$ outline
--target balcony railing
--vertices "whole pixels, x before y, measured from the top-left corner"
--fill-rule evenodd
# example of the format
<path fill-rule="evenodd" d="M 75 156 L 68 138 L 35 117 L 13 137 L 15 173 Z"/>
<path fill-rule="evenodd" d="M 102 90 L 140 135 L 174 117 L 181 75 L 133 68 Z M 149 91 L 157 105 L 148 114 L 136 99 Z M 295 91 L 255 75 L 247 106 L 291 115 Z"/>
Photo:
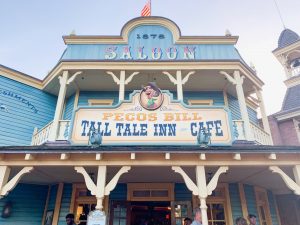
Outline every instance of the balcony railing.
<path fill-rule="evenodd" d="M 254 140 L 256 142 L 259 144 L 264 145 L 272 145 L 272 140 L 271 135 L 266 132 L 260 127 L 252 123 L 250 123 L 250 128 L 253 134 Z M 244 126 L 244 121 L 242 120 L 234 120 L 233 123 L 234 132 L 234 136 L 236 140 L 246 140 L 246 138 Z"/>
<path fill-rule="evenodd" d="M 36 128 L 33 134 L 32 141 L 31 145 L 40 145 L 48 141 L 49 136 L 50 132 L 53 127 L 53 121 L 52 121 L 38 131 Z M 69 132 L 70 122 L 69 120 L 60 120 L 59 123 L 59 128 L 58 133 L 56 137 L 56 140 L 59 141 L 68 140 L 69 136 Z"/>

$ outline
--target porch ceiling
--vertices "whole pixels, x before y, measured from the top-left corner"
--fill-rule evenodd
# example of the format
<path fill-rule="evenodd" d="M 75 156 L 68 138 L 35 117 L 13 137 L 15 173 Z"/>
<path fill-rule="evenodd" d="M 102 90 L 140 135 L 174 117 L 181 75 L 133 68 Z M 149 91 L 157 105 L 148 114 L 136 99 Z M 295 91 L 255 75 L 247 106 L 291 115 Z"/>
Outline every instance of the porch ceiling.
<path fill-rule="evenodd" d="M 291 193 L 279 175 L 271 173 L 266 166 L 258 166 L 254 167 L 244 166 L 231 166 L 226 173 L 220 176 L 219 183 L 241 183 L 259 186 L 271 190 L 275 193 L 280 194 L 284 194 Z M 173 171 L 170 166 L 133 166 L 129 172 L 121 176 L 119 183 L 137 183 L 141 182 L 148 183 L 160 183 L 164 182 L 177 183 L 184 183 L 184 182 L 181 176 Z M 40 167 L 36 167 L 33 171 L 22 178 L 20 182 L 24 183 L 47 184 L 53 184 L 61 182 L 68 183 L 84 183 L 83 176 L 75 171 L 73 167 L 42 166 Z M 182 167 L 192 180 L 196 183 L 195 167 Z M 107 174 L 107 181 L 111 180 L 120 168 L 121 167 L 108 167 Z M 206 177 L 209 178 L 217 171 L 218 167 L 206 167 Z M 88 173 L 93 174 L 92 176 L 97 180 L 97 167 L 85 167 Z M 291 178 L 293 175 L 291 167 L 281 167 Z M 13 167 L 11 174 L 11 177 L 17 173 L 21 168 L 19 167 Z"/>
<path fill-rule="evenodd" d="M 77 88 L 82 91 L 118 91 L 119 87 L 113 80 L 111 76 L 107 74 L 107 70 L 85 70 L 81 75 L 77 76 L 75 80 L 67 87 L 67 97 L 75 93 Z M 227 81 L 225 77 L 219 73 L 219 70 L 198 70 L 193 76 L 192 74 L 187 82 L 183 87 L 183 91 L 205 91 L 222 90 L 226 89 L 228 93 L 234 96 L 236 95 L 235 87 Z M 139 74 L 135 76 L 129 84 L 125 86 L 125 91 L 140 90 L 142 86 L 147 84 L 149 82 L 156 82 L 162 90 L 167 90 L 176 91 L 176 86 L 171 82 L 167 76 L 161 73 L 166 70 L 141 70 Z M 59 79 L 56 77 L 46 86 L 44 90 L 54 95 L 58 95 L 59 89 Z M 245 94 L 247 95 L 253 92 L 253 85 L 250 80 L 246 79 L 244 85 L 243 84 Z M 182 70 L 182 77 L 185 77 L 190 71 Z M 176 70 L 172 71 L 167 71 L 176 78 Z M 126 71 L 126 77 L 129 77 L 134 71 Z M 121 71 L 113 71 L 118 78 Z M 76 71 L 70 71 L 71 75 Z"/>

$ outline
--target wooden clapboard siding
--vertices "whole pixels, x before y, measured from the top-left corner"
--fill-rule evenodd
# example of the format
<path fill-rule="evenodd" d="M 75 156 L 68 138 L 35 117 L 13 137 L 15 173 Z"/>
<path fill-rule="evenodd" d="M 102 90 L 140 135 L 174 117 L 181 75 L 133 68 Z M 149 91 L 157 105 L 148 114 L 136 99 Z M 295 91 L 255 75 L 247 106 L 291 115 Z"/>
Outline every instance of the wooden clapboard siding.
<path fill-rule="evenodd" d="M 184 103 L 188 104 L 188 100 L 194 100 L 192 99 L 202 100 L 206 100 L 210 99 L 213 100 L 213 105 L 224 105 L 224 99 L 223 92 L 221 91 L 198 91 L 200 92 L 192 91 L 185 91 L 183 94 L 184 97 L 183 98 Z"/>
<path fill-rule="evenodd" d="M 231 112 L 232 120 L 241 120 L 241 116 L 238 99 L 234 97 L 233 96 L 228 94 L 228 106 Z M 249 107 L 247 107 L 248 114 L 250 122 L 255 123 L 253 124 L 258 124 L 257 112 L 251 108 Z"/>
<path fill-rule="evenodd" d="M 253 214 L 257 216 L 258 217 L 257 207 L 255 194 L 254 187 L 250 185 L 244 185 L 244 190 L 247 203 L 248 212 L 249 214 Z M 257 219 L 257 225 L 259 225 L 259 219 Z"/>
<path fill-rule="evenodd" d="M 34 128 L 41 128 L 51 121 L 53 120 L 56 105 L 57 97 L 44 92 L 40 90 L 35 88 L 10 79 L 0 75 L 0 104 L 6 105 L 8 112 L 1 110 L 0 113 L 0 119 L 1 123 L 0 130 L 0 146 L 17 145 L 30 145 Z M 3 94 L 3 91 L 10 91 L 27 100 L 39 111 L 36 114 L 34 111 L 21 101 L 13 97 Z"/>
<path fill-rule="evenodd" d="M 270 210 L 270 214 L 272 221 L 272 225 L 280 225 L 278 221 L 278 217 L 276 207 L 276 205 L 273 193 L 271 191 L 267 191 L 268 197 L 269 206 Z"/>
<path fill-rule="evenodd" d="M 238 185 L 237 183 L 232 183 L 230 184 L 229 185 L 229 191 L 231 206 L 232 212 L 232 216 L 234 222 L 236 218 L 243 216 L 241 203 L 240 196 L 239 192 Z"/>
<path fill-rule="evenodd" d="M 58 187 L 57 183 L 56 185 L 51 185 L 51 187 L 49 199 L 47 210 L 54 210 L 55 206 L 56 197 L 58 188 Z"/>
<path fill-rule="evenodd" d="M 4 205 L 8 201 L 12 201 L 12 213 L 10 218 L 4 218 L 0 217 L 0 224 L 7 225 L 41 225 L 48 191 L 48 185 L 43 185 L 23 184 L 19 183 L 7 196 L 0 200 L 0 209 L 2 210 Z"/>
<path fill-rule="evenodd" d="M 127 184 L 125 183 L 118 183 L 115 188 L 116 189 L 112 190 L 109 196 L 109 199 L 112 200 L 125 200 L 123 201 L 127 200 Z"/>
<path fill-rule="evenodd" d="M 72 190 L 72 184 L 64 184 L 63 192 L 61 202 L 60 212 L 59 214 L 58 225 L 64 225 L 66 224 L 65 219 L 65 217 L 69 212 L 71 200 Z"/>
<path fill-rule="evenodd" d="M 189 190 L 188 189 L 185 183 L 175 183 L 174 192 L 175 197 L 175 201 L 192 201 L 192 192 Z"/>
<path fill-rule="evenodd" d="M 66 120 L 71 120 L 72 118 L 74 106 L 75 96 L 75 94 L 74 94 L 70 96 L 66 101 L 64 110 L 63 119 Z"/>

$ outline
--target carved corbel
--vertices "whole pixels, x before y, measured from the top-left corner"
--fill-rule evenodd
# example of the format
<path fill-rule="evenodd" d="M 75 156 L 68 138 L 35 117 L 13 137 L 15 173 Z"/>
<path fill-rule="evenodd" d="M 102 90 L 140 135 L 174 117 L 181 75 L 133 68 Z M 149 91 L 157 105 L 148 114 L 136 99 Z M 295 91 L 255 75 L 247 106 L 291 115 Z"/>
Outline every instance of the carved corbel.
<path fill-rule="evenodd" d="M 224 71 L 220 71 L 220 74 L 224 75 L 227 79 L 228 81 L 234 85 L 238 84 L 237 83 L 235 79 L 226 72 Z"/>
<path fill-rule="evenodd" d="M 195 71 L 190 71 L 182 80 L 182 85 L 184 85 L 188 80 L 191 75 L 195 74 Z"/>
<path fill-rule="evenodd" d="M 300 185 L 298 184 L 293 180 L 284 172 L 277 166 L 270 166 L 269 169 L 274 173 L 275 173 L 279 174 L 289 189 L 293 191 L 296 195 L 300 195 Z"/>
<path fill-rule="evenodd" d="M 173 84 L 176 85 L 178 84 L 178 82 L 169 72 L 165 71 L 162 72 L 162 73 L 168 76 L 168 77 Z"/>
<path fill-rule="evenodd" d="M 78 75 L 82 74 L 82 71 L 79 71 L 75 73 L 67 80 L 67 85 L 68 85 L 74 81 Z"/>
<path fill-rule="evenodd" d="M 20 171 L 9 181 L 8 180 L 10 172 L 10 168 L 6 166 L 0 166 L 0 199 L 6 196 L 11 190 L 15 188 L 19 181 L 22 177 L 24 175 L 27 173 L 28 173 L 34 168 L 32 167 L 25 167 Z"/>
<path fill-rule="evenodd" d="M 97 197 L 97 202 L 96 209 L 98 209 L 102 211 L 103 207 L 103 200 L 105 195 L 109 195 L 110 193 L 115 187 L 121 175 L 128 172 L 131 168 L 130 166 L 123 166 L 112 179 L 107 185 L 105 185 L 106 181 L 106 166 L 99 166 L 98 169 L 98 175 L 97 186 L 92 180 L 89 175 L 83 167 L 74 167 L 77 172 L 82 174 L 85 180 L 86 185 L 91 194 Z"/>

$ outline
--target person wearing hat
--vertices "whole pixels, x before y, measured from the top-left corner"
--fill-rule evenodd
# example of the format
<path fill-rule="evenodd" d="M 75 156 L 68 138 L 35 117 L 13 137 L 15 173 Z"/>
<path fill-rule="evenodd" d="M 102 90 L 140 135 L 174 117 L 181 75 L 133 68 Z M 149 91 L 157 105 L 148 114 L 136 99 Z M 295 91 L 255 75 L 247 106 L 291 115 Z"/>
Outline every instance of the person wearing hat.
<path fill-rule="evenodd" d="M 252 225 L 256 225 L 256 216 L 253 214 L 249 214 L 248 216 L 249 224 Z"/>

